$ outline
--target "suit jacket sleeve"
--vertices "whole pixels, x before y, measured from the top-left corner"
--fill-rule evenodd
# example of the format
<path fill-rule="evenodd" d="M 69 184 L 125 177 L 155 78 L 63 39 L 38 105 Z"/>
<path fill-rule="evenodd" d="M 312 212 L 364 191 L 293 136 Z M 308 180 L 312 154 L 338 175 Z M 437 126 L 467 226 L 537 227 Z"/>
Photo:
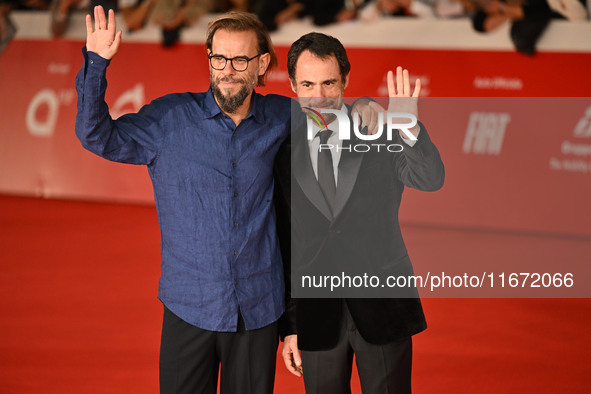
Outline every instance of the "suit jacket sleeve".
<path fill-rule="evenodd" d="M 279 333 L 282 341 L 288 335 L 296 334 L 296 304 L 295 300 L 291 298 L 291 141 L 289 137 L 280 148 L 277 154 L 274 165 L 274 173 L 275 189 L 274 200 L 277 218 L 277 228 L 284 268 L 285 284 L 286 294 L 285 295 L 286 309 L 279 321 Z"/>
<path fill-rule="evenodd" d="M 424 125 L 419 121 L 420 131 L 417 141 L 413 147 L 408 146 L 402 139 L 398 133 L 397 136 L 399 142 L 404 148 L 401 154 L 392 155 L 394 168 L 399 179 L 406 186 L 423 191 L 434 191 L 438 190 L 443 186 L 445 175 L 444 165 L 442 161 L 438 150 L 431 140 Z"/>

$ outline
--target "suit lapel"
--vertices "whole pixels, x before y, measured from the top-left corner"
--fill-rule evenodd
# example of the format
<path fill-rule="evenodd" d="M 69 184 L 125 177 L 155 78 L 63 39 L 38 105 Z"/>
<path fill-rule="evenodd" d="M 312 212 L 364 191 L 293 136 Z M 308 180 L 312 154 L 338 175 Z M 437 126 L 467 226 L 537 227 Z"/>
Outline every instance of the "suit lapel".
<path fill-rule="evenodd" d="M 350 152 L 346 149 L 341 151 L 341 156 L 338 167 L 338 180 L 334 206 L 332 210 L 329 207 L 317 181 L 312 167 L 308 142 L 306 138 L 297 138 L 297 141 L 293 141 L 292 169 L 295 179 L 310 202 L 330 221 L 337 217 L 343 210 L 351 194 L 357 179 L 364 154 L 357 152 Z M 343 148 L 351 146 L 351 141 L 343 141 Z M 302 133 L 299 137 L 306 134 Z"/>

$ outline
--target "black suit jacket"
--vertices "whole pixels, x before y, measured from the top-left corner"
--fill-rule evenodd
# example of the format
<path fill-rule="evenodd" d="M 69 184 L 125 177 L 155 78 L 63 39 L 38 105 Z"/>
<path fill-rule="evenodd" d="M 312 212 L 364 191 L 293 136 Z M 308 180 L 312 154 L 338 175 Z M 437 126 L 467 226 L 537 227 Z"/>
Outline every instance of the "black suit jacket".
<path fill-rule="evenodd" d="M 358 266 L 361 272 L 395 271 L 399 274 L 412 275 L 413 271 L 401 233 L 397 217 L 404 186 L 426 191 L 435 191 L 442 187 L 444 179 L 444 167 L 438 151 L 423 125 L 419 123 L 421 128 L 418 140 L 413 148 L 406 145 L 397 133 L 395 141 L 386 141 L 385 137 L 370 143 L 401 144 L 404 148 L 401 153 L 365 153 L 343 150 L 339 164 L 336 201 L 331 213 L 313 172 L 305 129 L 298 131 L 280 148 L 276 161 L 276 207 L 278 215 L 278 228 L 286 270 L 287 310 L 280 322 L 281 337 L 297 333 L 299 350 L 323 350 L 333 348 L 338 341 L 343 301 L 335 298 L 291 298 L 290 281 L 291 264 L 300 268 L 317 264 L 319 259 L 328 260 L 336 270 L 341 262 Z M 383 344 L 419 333 L 427 327 L 421 304 L 418 296 L 413 298 L 346 298 L 346 303 L 359 332 L 366 341 L 375 344 Z"/>

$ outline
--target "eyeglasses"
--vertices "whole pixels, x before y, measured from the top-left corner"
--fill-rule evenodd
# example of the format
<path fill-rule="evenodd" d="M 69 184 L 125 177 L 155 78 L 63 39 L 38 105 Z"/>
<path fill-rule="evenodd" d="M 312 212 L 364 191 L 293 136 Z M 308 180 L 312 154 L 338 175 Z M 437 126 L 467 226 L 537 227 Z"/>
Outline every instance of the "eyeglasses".
<path fill-rule="evenodd" d="M 259 54 L 250 58 L 243 56 L 239 56 L 232 58 L 227 58 L 221 55 L 208 55 L 209 60 L 212 68 L 216 70 L 222 70 L 226 67 L 227 61 L 230 61 L 233 69 L 239 72 L 245 71 L 248 67 L 250 61 L 262 55 L 263 54 Z"/>

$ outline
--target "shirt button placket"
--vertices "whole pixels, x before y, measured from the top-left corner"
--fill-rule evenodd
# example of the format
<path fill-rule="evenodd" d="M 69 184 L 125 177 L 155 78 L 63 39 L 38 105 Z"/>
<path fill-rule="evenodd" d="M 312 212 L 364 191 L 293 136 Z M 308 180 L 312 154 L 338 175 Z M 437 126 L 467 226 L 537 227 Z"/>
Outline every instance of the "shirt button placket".
<path fill-rule="evenodd" d="M 236 162 L 232 162 L 231 180 L 232 184 L 231 186 L 232 194 L 234 198 L 233 205 L 232 214 L 236 215 L 238 211 L 239 202 L 235 199 L 239 194 L 237 188 L 236 175 L 234 170 L 236 167 Z M 232 159 L 235 155 L 236 149 L 235 141 L 236 142 L 237 133 L 234 131 L 231 138 L 231 151 Z M 234 260 L 235 262 L 239 253 L 237 250 L 234 250 L 233 254 Z M 233 243 L 239 243 L 235 233 L 235 235 L 232 239 Z M 235 277 L 234 278 L 234 282 L 235 286 L 239 284 L 239 280 Z M 232 268 L 233 276 L 236 275 L 235 268 Z M 234 219 L 233 226 L 237 228 L 237 223 Z"/>
<path fill-rule="evenodd" d="M 232 142 L 234 142 L 235 141 L 236 133 L 235 131 L 232 135 Z M 232 168 L 235 169 L 237 168 L 237 164 L 236 162 L 232 162 Z M 234 220 L 233 225 L 235 228 L 238 227 L 238 222 Z M 232 174 L 232 179 L 236 180 L 235 179 L 235 177 L 236 175 L 234 170 Z M 237 195 L 239 194 L 235 191 L 233 195 L 235 197 L 239 196 Z M 236 208 L 234 211 L 235 215 L 237 212 Z M 234 186 L 235 188 L 235 183 Z"/>

